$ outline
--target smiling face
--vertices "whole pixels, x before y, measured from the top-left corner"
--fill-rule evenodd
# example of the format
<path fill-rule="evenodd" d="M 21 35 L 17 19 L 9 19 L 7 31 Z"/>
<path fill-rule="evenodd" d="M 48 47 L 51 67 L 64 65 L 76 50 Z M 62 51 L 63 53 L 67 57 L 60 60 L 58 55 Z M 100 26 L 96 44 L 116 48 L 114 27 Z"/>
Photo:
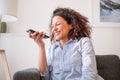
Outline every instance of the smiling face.
<path fill-rule="evenodd" d="M 55 40 L 64 41 L 65 42 L 69 40 L 68 38 L 68 34 L 71 28 L 71 25 L 66 22 L 62 17 L 58 16 L 54 16 L 52 20 L 52 26 L 51 24 L 52 28 L 52 33 L 54 37 Z"/>

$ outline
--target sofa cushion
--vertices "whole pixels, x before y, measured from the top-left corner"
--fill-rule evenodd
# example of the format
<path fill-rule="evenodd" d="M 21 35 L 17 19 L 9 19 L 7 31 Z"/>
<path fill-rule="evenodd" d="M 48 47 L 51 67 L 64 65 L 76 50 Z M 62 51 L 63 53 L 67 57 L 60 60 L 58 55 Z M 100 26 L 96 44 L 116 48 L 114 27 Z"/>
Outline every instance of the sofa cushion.
<path fill-rule="evenodd" d="M 120 80 L 120 60 L 118 56 L 116 55 L 96 55 L 96 59 L 97 63 L 98 74 L 104 78 L 106 80 Z"/>
<path fill-rule="evenodd" d="M 26 69 L 18 71 L 14 74 L 13 79 L 14 80 L 40 80 L 40 74 L 37 68 L 28 68 L 30 69 Z"/>

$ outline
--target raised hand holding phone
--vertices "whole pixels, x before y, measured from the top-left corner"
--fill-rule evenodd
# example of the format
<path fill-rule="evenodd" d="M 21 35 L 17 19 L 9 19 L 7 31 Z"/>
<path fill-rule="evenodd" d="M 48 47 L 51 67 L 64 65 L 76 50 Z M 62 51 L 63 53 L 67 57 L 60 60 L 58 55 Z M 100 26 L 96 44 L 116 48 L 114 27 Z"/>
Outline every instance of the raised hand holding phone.
<path fill-rule="evenodd" d="M 32 29 L 29 29 L 25 32 L 32 33 L 36 32 L 36 31 Z M 42 38 L 46 39 L 49 38 L 49 37 L 50 36 L 46 35 Z"/>

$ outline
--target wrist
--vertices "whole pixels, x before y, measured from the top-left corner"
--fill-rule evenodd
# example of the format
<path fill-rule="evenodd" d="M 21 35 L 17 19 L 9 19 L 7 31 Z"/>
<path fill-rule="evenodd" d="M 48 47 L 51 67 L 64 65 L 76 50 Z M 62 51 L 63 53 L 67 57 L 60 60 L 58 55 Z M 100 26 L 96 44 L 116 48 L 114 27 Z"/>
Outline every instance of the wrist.
<path fill-rule="evenodd" d="M 38 46 L 42 48 L 43 47 L 45 46 L 44 42 L 40 43 L 38 43 Z"/>

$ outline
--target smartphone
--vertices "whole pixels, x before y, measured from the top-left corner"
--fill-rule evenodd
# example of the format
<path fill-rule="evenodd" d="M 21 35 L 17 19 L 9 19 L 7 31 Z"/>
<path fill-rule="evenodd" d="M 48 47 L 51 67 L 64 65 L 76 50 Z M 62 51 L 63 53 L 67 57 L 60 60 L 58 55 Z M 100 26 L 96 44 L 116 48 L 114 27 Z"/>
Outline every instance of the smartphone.
<path fill-rule="evenodd" d="M 36 32 L 36 31 L 32 29 L 29 29 L 25 32 L 32 33 Z M 46 34 L 43 38 L 47 39 L 48 38 L 50 37 L 47 35 Z"/>

